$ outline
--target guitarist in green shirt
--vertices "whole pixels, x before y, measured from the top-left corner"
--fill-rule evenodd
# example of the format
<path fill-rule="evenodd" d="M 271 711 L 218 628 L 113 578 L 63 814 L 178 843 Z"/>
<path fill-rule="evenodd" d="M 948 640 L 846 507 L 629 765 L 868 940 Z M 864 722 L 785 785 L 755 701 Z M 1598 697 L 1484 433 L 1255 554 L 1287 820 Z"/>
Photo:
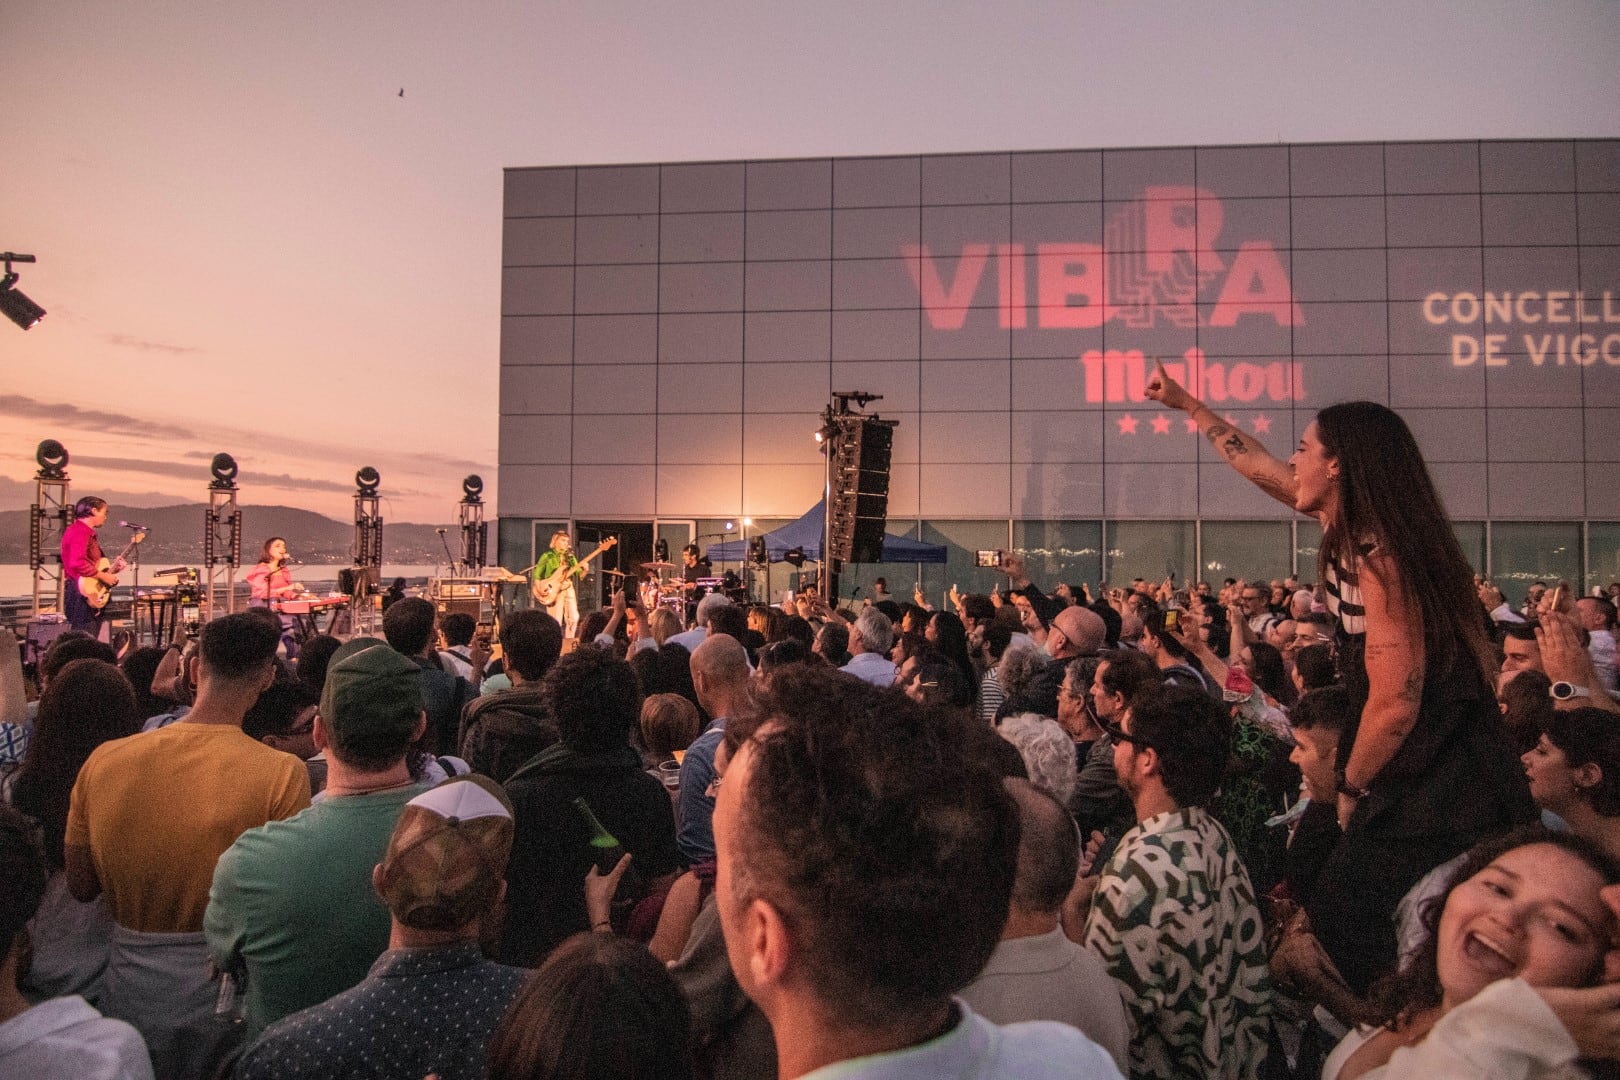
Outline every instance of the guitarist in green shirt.
<path fill-rule="evenodd" d="M 579 619 L 575 580 L 582 572 L 582 565 L 572 552 L 570 534 L 565 530 L 559 530 L 552 535 L 550 547 L 540 558 L 534 569 L 532 588 L 535 598 L 562 627 L 565 640 L 574 637 Z M 558 582 L 559 571 L 564 571 Z"/>

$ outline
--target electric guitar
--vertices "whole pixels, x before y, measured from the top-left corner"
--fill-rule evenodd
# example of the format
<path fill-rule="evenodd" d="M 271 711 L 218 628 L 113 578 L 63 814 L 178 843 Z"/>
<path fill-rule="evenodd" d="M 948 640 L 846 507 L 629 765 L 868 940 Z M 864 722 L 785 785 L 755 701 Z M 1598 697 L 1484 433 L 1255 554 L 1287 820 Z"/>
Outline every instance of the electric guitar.
<path fill-rule="evenodd" d="M 586 564 L 595 557 L 618 543 L 617 537 L 609 537 L 594 550 L 571 566 L 565 562 L 554 572 L 545 578 L 535 580 L 532 584 L 532 593 L 536 601 L 545 607 L 555 603 L 566 588 L 571 587 L 568 577 L 575 572 L 582 572 Z"/>
<path fill-rule="evenodd" d="M 77 585 L 81 595 L 92 609 L 99 610 L 105 607 L 110 600 L 112 587 L 104 583 L 96 576 L 78 577 Z M 138 544 L 145 540 L 145 531 L 137 531 L 120 554 L 114 560 L 103 557 L 98 562 L 97 573 L 110 572 L 115 562 L 124 560 Z"/>

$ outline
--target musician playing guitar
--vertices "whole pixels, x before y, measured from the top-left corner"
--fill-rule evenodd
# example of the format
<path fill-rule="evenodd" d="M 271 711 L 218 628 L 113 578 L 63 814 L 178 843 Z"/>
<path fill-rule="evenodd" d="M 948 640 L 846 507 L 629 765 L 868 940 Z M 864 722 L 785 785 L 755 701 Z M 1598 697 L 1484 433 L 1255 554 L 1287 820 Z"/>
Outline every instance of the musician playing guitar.
<path fill-rule="evenodd" d="M 542 555 L 534 568 L 531 588 L 536 599 L 547 612 L 562 625 L 565 640 L 572 638 L 577 630 L 578 614 L 576 579 L 584 575 L 587 563 L 598 554 L 617 543 L 616 538 L 609 538 L 583 560 L 577 559 L 571 551 L 571 540 L 567 530 L 560 530 L 552 535 L 550 548 Z"/>
<path fill-rule="evenodd" d="M 79 579 L 90 579 L 110 589 L 118 583 L 118 575 L 127 565 L 121 556 L 104 568 L 100 565 L 105 558 L 96 531 L 107 522 L 108 510 L 106 500 L 87 495 L 74 505 L 74 521 L 63 531 L 60 553 L 64 576 L 64 613 L 71 628 L 99 638 L 103 627 L 104 604 L 93 604 L 78 585 Z"/>

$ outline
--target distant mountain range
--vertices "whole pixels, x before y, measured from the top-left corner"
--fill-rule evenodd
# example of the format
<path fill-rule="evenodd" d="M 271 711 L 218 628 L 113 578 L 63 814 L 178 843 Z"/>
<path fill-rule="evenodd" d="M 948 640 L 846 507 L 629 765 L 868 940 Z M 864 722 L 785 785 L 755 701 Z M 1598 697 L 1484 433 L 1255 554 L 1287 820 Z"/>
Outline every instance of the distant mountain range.
<path fill-rule="evenodd" d="M 291 553 L 305 563 L 349 565 L 354 541 L 354 524 L 305 510 L 283 506 L 242 505 L 242 566 L 256 563 L 264 540 L 274 535 L 286 538 Z M 100 532 L 103 547 L 109 556 L 116 554 L 127 541 L 129 532 L 115 523 L 125 519 L 141 523 L 150 530 L 141 552 L 141 565 L 146 568 L 201 564 L 207 504 L 193 503 L 158 507 L 121 507 L 115 503 L 109 506 L 109 522 Z M 422 565 L 445 561 L 445 549 L 433 525 L 391 522 L 384 519 L 384 565 Z M 0 511 L 0 564 L 22 564 L 28 561 L 29 509 Z M 459 532 L 451 526 L 446 537 L 453 555 L 460 556 Z"/>

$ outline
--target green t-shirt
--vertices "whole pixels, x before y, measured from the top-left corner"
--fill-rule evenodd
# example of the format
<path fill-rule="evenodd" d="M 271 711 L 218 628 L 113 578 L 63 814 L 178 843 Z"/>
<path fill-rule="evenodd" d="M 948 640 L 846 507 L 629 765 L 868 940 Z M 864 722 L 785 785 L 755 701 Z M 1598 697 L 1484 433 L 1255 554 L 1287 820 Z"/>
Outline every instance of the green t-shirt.
<path fill-rule="evenodd" d="M 244 832 L 218 861 L 203 924 L 210 954 L 222 968 L 247 971 L 245 1006 L 249 1040 L 278 1019 L 319 1003 L 358 984 L 388 945 L 391 915 L 372 887 L 372 868 L 381 861 L 402 807 L 424 789 L 414 784 L 394 790 L 322 800 L 293 817 Z"/>
<path fill-rule="evenodd" d="M 541 555 L 534 572 L 534 581 L 543 581 L 552 576 L 565 563 L 571 567 L 576 566 L 579 562 L 572 552 L 560 553 L 555 549 L 549 549 Z"/>

